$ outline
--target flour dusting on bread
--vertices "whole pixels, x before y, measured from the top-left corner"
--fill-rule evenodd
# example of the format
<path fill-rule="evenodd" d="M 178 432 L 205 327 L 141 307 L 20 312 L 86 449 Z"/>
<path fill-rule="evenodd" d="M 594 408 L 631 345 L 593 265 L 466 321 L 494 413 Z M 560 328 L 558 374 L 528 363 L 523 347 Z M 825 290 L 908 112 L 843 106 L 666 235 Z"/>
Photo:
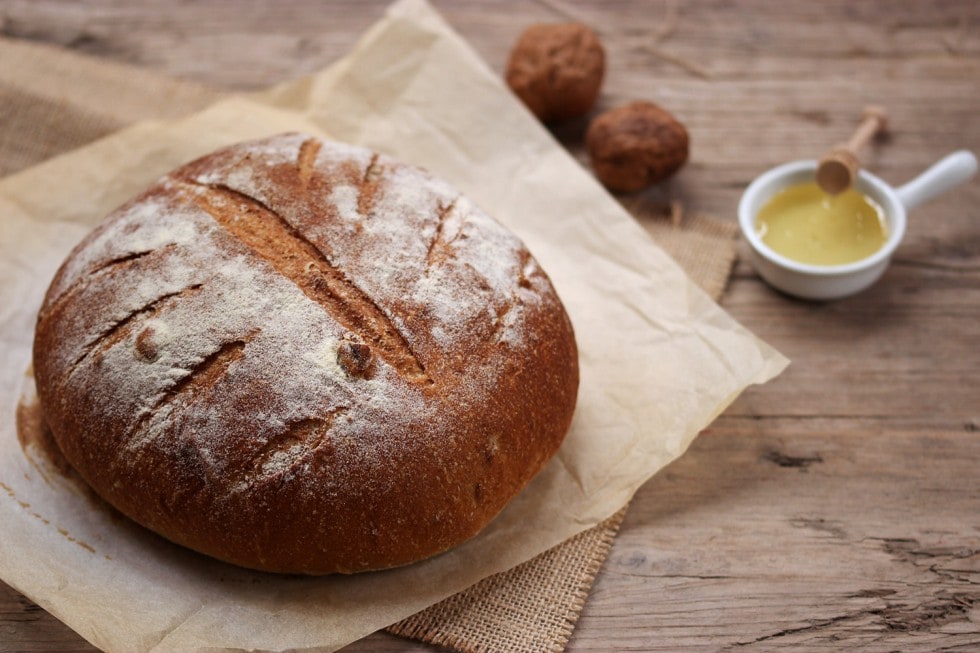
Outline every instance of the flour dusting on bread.
<path fill-rule="evenodd" d="M 74 250 L 53 281 L 39 318 L 35 355 L 39 391 L 58 443 L 89 484 L 118 508 L 166 537 L 226 560 L 262 569 L 316 573 L 381 568 L 432 555 L 472 535 L 509 500 L 552 455 L 566 431 L 574 405 L 577 369 L 572 329 L 547 277 L 516 237 L 447 184 L 426 172 L 358 147 L 290 134 L 232 146 L 178 169 L 114 213 Z"/>

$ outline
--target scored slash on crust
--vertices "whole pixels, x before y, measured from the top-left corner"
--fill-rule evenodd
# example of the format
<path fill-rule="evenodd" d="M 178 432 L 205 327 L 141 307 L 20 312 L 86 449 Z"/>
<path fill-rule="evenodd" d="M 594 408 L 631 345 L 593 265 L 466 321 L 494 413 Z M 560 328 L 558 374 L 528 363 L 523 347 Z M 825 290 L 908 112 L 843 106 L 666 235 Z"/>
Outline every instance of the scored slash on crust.
<path fill-rule="evenodd" d="M 75 372 L 86 359 L 101 352 L 105 352 L 115 344 L 126 338 L 141 318 L 150 318 L 168 303 L 172 303 L 181 298 L 185 298 L 200 291 L 204 284 L 196 284 L 181 290 L 165 294 L 139 309 L 114 322 L 110 327 L 104 330 L 94 339 L 83 347 L 81 352 L 69 367 L 67 378 L 71 378 Z"/>
<path fill-rule="evenodd" d="M 243 339 L 226 342 L 206 357 L 186 374 L 163 392 L 150 407 L 144 410 L 139 418 L 129 431 L 126 440 L 128 446 L 137 448 L 139 443 L 130 442 L 134 436 L 140 432 L 147 433 L 143 429 L 144 425 L 157 411 L 181 396 L 192 398 L 198 389 L 211 387 L 218 379 L 224 376 L 232 364 L 243 356 L 246 343 L 257 334 L 256 330 Z"/>
<path fill-rule="evenodd" d="M 154 410 L 171 399 L 196 387 L 208 387 L 225 374 L 230 365 L 242 357 L 246 344 L 258 332 L 254 332 L 247 338 L 223 343 L 220 347 L 202 360 L 199 364 L 167 390 L 163 397 L 155 403 Z"/>
<path fill-rule="evenodd" d="M 152 254 L 157 255 L 165 253 L 176 248 L 175 244 L 171 243 L 158 248 L 133 252 L 104 262 L 86 272 L 75 282 L 56 297 L 47 302 L 38 316 L 39 321 L 45 319 L 51 314 L 60 309 L 68 300 L 79 292 L 93 284 L 96 280 L 103 276 L 112 274 L 119 269 L 135 265 L 141 259 Z"/>
<path fill-rule="evenodd" d="M 156 253 L 158 254 L 165 251 L 174 249 L 177 246 L 173 243 L 168 244 L 158 248 L 135 252 L 118 257 L 105 262 L 92 269 L 89 273 L 91 275 L 101 273 L 113 267 L 131 263 L 150 254 Z"/>
<path fill-rule="evenodd" d="M 376 192 L 378 188 L 378 181 L 381 176 L 381 166 L 379 162 L 379 155 L 375 152 L 371 158 L 360 181 L 358 188 L 358 212 L 363 216 L 369 215 L 373 205 Z"/>
<path fill-rule="evenodd" d="M 458 197 L 452 200 L 448 205 L 440 206 L 436 231 L 432 240 L 429 245 L 426 256 L 426 273 L 434 265 L 448 257 L 450 253 L 449 245 L 462 235 L 459 230 L 447 241 L 445 237 L 446 225 L 448 219 L 455 207 Z"/>
<path fill-rule="evenodd" d="M 279 472 L 282 467 L 289 467 L 300 457 L 320 450 L 327 442 L 332 424 L 339 416 L 348 411 L 348 407 L 340 406 L 331 410 L 322 418 L 308 418 L 289 424 L 286 430 L 271 437 L 259 451 L 253 456 L 251 464 L 243 469 L 245 480 L 258 478 Z"/>
<path fill-rule="evenodd" d="M 308 139 L 301 144 L 297 160 L 297 174 L 305 191 L 313 174 L 316 158 L 322 146 L 321 141 L 314 139 Z"/>
<path fill-rule="evenodd" d="M 203 183 L 193 179 L 181 179 L 177 182 L 191 192 L 195 203 L 225 229 L 283 276 L 291 281 L 309 298 L 320 305 L 344 327 L 357 334 L 374 349 L 403 377 L 414 383 L 430 386 L 433 382 L 403 336 L 388 317 L 371 298 L 347 278 L 345 274 L 331 263 L 323 253 L 284 218 L 262 202 L 246 194 L 222 184 Z"/>
<path fill-rule="evenodd" d="M 530 253 L 526 249 L 522 248 L 519 253 L 519 267 L 517 287 L 511 295 L 508 302 L 497 312 L 494 322 L 493 342 L 498 343 L 503 341 L 508 327 L 514 317 L 512 311 L 522 303 L 520 289 L 527 290 L 534 288 L 530 277 L 535 274 L 536 264 Z"/>

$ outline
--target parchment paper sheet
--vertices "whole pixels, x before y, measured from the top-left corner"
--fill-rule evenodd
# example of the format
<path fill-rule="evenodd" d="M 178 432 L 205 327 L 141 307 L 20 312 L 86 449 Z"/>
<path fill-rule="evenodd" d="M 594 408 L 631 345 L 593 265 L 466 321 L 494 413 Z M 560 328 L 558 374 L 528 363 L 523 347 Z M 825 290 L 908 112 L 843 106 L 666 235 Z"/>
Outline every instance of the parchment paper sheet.
<path fill-rule="evenodd" d="M 515 566 L 618 511 L 646 479 L 683 452 L 693 438 L 749 384 L 765 382 L 785 367 L 785 359 L 735 322 L 694 285 L 612 198 L 531 117 L 476 55 L 423 0 L 405 0 L 394 5 L 349 56 L 321 74 L 283 86 L 261 97 L 231 99 L 178 123 L 144 123 L 0 182 L 0 548 L 0 576 L 106 651 L 333 650 L 411 614 L 488 576 Z M 21 394 L 33 392 L 27 377 L 35 315 L 49 280 L 69 249 L 104 215 L 170 169 L 212 149 L 239 140 L 290 130 L 310 131 L 375 148 L 442 175 L 521 236 L 551 276 L 571 316 L 580 348 L 582 379 L 577 413 L 566 443 L 546 470 L 477 538 L 438 558 L 392 571 L 345 577 L 309 578 L 280 577 L 237 569 L 190 553 L 101 510 L 39 462 L 26 458 L 16 439 L 14 411 Z"/>

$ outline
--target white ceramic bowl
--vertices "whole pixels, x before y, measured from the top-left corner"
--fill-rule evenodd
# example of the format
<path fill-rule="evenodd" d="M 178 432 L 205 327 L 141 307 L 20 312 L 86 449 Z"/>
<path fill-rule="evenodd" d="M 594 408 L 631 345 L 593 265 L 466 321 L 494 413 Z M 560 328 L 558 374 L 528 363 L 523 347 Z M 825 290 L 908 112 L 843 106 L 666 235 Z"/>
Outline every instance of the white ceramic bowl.
<path fill-rule="evenodd" d="M 865 170 L 861 170 L 854 186 L 881 206 L 887 222 L 888 237 L 883 246 L 872 255 L 852 263 L 828 266 L 802 263 L 777 253 L 766 245 L 758 234 L 755 223 L 758 211 L 773 195 L 791 185 L 813 181 L 817 165 L 813 160 L 791 162 L 769 170 L 751 183 L 740 200 L 738 214 L 740 228 L 751 248 L 753 265 L 762 278 L 776 289 L 801 298 L 819 300 L 839 299 L 857 293 L 873 284 L 886 269 L 892 255 L 904 236 L 908 211 L 971 178 L 977 172 L 977 158 L 970 152 L 963 150 L 949 155 L 897 190 Z"/>

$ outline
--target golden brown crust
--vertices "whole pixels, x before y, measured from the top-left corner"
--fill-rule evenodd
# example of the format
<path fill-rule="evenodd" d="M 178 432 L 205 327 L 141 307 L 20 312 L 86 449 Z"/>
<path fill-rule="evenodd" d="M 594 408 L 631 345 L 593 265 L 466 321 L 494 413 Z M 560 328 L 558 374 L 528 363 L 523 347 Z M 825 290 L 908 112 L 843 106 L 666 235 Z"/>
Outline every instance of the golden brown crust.
<path fill-rule="evenodd" d="M 53 280 L 38 318 L 33 356 L 39 396 L 57 443 L 68 460 L 96 492 L 129 517 L 176 542 L 234 564 L 271 571 L 317 574 L 377 569 L 406 564 L 441 552 L 473 536 L 519 492 L 557 450 L 571 421 L 579 379 L 572 327 L 546 275 L 517 239 L 446 184 L 421 171 L 359 148 L 292 134 L 231 146 L 178 169 L 111 215 L 72 252 Z"/>

